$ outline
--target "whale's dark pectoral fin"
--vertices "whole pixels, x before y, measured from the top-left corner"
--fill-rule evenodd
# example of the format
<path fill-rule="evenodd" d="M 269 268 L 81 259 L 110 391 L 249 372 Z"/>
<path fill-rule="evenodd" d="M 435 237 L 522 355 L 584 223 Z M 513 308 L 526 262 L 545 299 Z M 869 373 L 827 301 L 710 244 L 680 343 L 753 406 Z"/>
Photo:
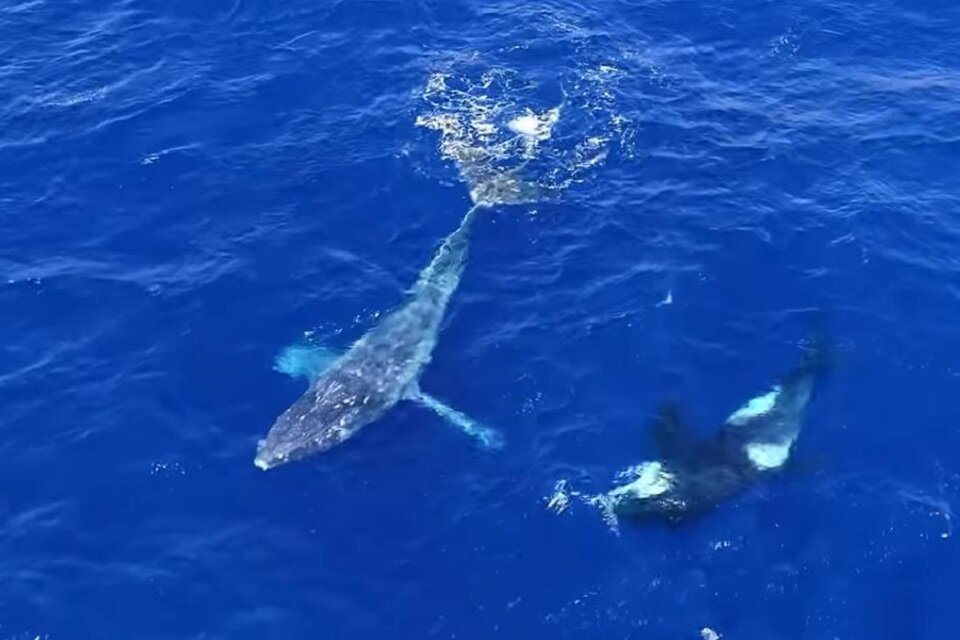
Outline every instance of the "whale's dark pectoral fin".
<path fill-rule="evenodd" d="M 661 405 L 658 416 L 653 425 L 653 437 L 657 448 L 662 456 L 667 459 L 682 460 L 692 454 L 696 447 L 698 439 L 694 433 L 682 424 L 679 413 L 679 408 L 677 404 L 672 402 L 666 402 Z"/>
<path fill-rule="evenodd" d="M 430 409 L 447 422 L 459 429 L 469 436 L 477 440 L 486 448 L 501 448 L 504 444 L 504 439 L 501 433 L 474 420 L 465 414 L 447 405 L 435 398 L 418 390 L 410 394 L 410 399 Z"/>
<path fill-rule="evenodd" d="M 319 377 L 340 357 L 339 353 L 324 347 L 306 344 L 294 344 L 286 347 L 277 354 L 274 365 L 275 370 L 295 378 L 305 378 L 310 384 Z"/>

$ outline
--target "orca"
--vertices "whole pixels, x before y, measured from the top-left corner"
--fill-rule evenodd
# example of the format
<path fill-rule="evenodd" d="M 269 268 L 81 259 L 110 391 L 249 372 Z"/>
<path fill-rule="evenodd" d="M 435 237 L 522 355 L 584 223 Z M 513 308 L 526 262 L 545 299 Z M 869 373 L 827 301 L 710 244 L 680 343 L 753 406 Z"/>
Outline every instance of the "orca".
<path fill-rule="evenodd" d="M 591 500 L 609 516 L 633 521 L 656 520 L 677 524 L 701 515 L 783 469 L 789 459 L 804 422 L 806 412 L 820 380 L 828 369 L 831 360 L 821 339 L 814 339 L 806 346 L 799 364 L 768 391 L 751 399 L 731 414 L 713 436 L 705 440 L 684 424 L 675 403 L 664 403 L 653 426 L 653 434 L 660 458 L 635 465 L 620 475 L 626 482 Z"/>

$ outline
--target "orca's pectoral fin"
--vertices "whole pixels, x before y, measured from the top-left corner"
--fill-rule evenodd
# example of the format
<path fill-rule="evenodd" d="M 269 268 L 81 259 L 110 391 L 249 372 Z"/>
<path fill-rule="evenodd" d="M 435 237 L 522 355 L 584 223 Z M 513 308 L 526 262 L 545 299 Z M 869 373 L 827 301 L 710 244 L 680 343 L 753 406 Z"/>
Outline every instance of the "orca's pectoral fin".
<path fill-rule="evenodd" d="M 280 351 L 275 358 L 273 369 L 295 378 L 303 378 L 311 383 L 326 371 L 342 355 L 332 350 L 321 346 L 300 343 L 287 346 Z"/>
<path fill-rule="evenodd" d="M 439 400 L 416 389 L 409 397 L 414 401 L 431 410 L 441 417 L 448 423 L 456 427 L 469 436 L 477 440 L 486 448 L 499 448 L 503 446 L 504 439 L 501 433 L 474 420 L 465 414 L 445 404 Z"/>
<path fill-rule="evenodd" d="M 694 433 L 681 422 L 678 405 L 673 402 L 666 402 L 661 405 L 659 413 L 652 426 L 653 436 L 657 449 L 665 459 L 684 459 L 692 453 L 697 445 L 698 439 Z"/>

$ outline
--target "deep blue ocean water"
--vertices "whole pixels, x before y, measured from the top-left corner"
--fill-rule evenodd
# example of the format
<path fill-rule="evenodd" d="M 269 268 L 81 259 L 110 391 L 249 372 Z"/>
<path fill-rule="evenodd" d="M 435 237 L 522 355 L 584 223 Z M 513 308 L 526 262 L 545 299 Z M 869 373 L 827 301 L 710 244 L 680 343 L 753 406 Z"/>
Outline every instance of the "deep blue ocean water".
<path fill-rule="evenodd" d="M 931 1 L 584 1 L 375 0 L 305 1 L 7 0 L 0 4 L 0 638 L 4 640 L 318 638 L 697 638 L 706 626 L 731 639 L 952 639 L 960 557 L 953 512 L 960 498 L 960 7 Z M 541 203 L 485 210 L 474 231 L 470 260 L 421 386 L 506 434 L 504 450 L 484 451 L 416 405 L 404 404 L 336 450 L 264 474 L 252 465 L 256 442 L 304 387 L 273 369 L 277 352 L 307 336 L 342 350 L 402 300 L 420 270 L 471 204 L 444 147 L 443 116 L 459 117 L 457 134 L 482 143 L 485 124 L 505 135 L 510 117 L 559 112 L 549 138 L 503 148 L 503 162 L 520 165 L 553 193 Z M 682 529 L 623 527 L 616 536 L 587 504 L 556 515 L 544 507 L 560 479 L 587 493 L 607 490 L 619 470 L 654 454 L 647 427 L 660 401 L 672 398 L 705 434 L 794 363 L 813 314 L 825 318 L 837 351 L 836 369 L 813 403 L 790 470 Z"/>

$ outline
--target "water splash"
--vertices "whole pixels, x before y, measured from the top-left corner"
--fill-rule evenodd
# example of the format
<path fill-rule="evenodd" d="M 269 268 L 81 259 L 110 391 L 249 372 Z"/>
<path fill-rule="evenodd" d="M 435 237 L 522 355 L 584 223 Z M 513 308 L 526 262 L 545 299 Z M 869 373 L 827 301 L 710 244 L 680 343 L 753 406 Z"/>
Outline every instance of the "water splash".
<path fill-rule="evenodd" d="M 578 69 L 575 74 L 560 81 L 561 104 L 544 104 L 543 89 L 538 83 L 507 67 L 497 67 L 477 72 L 469 69 L 451 69 L 435 72 L 428 79 L 421 93 L 424 109 L 416 118 L 416 125 L 440 133 L 438 148 L 441 156 L 457 165 L 463 179 L 470 185 L 489 175 L 520 177 L 537 187 L 535 199 L 532 190 L 525 191 L 521 201 L 528 202 L 556 195 L 573 184 L 583 181 L 586 173 L 602 164 L 613 146 L 623 141 L 626 118 L 616 111 L 612 86 L 620 76 L 616 66 L 601 64 Z"/>
<path fill-rule="evenodd" d="M 547 510 L 559 515 L 570 510 L 572 499 L 576 499 L 599 510 L 602 518 L 608 529 L 616 535 L 620 533 L 620 523 L 613 509 L 613 501 L 605 494 L 587 494 L 574 489 L 569 481 L 563 478 L 554 484 L 554 492 L 549 496 L 542 498 Z"/>

